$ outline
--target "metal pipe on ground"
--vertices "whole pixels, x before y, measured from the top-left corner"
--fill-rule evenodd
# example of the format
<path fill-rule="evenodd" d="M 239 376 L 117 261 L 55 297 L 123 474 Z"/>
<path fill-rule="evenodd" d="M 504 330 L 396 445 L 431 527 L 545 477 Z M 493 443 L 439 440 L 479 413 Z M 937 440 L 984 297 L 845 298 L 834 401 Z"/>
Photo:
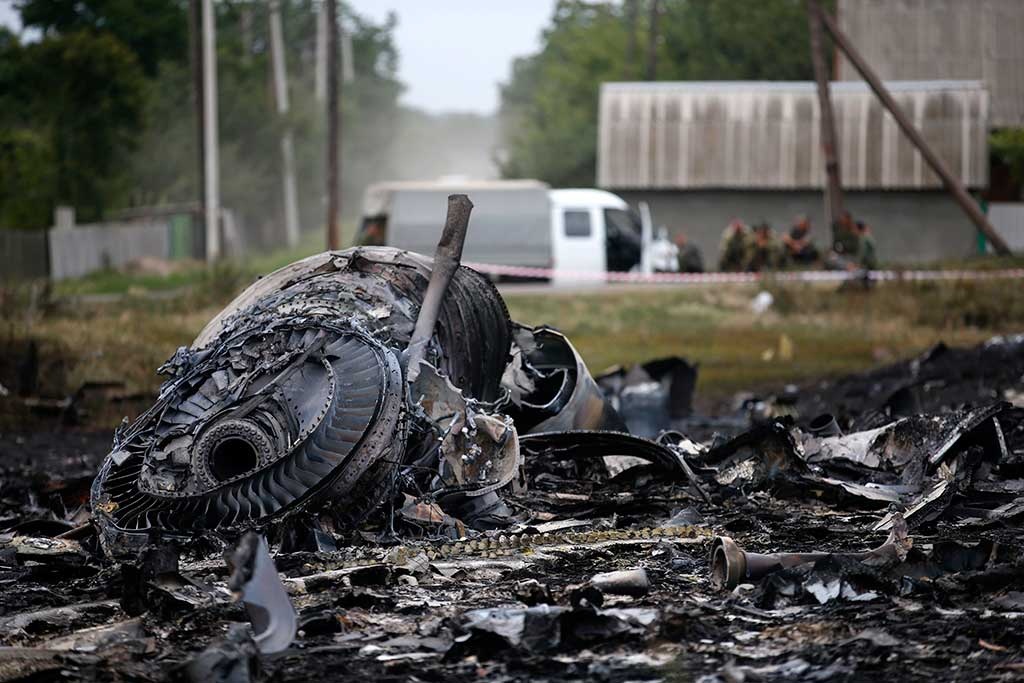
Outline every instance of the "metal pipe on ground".
<path fill-rule="evenodd" d="M 718 536 L 713 539 L 711 550 L 711 582 L 713 587 L 718 590 L 735 588 L 738 584 L 753 582 L 777 571 L 819 561 L 831 557 L 853 560 L 875 565 L 882 565 L 902 561 L 913 543 L 907 534 L 907 525 L 901 514 L 894 521 L 892 530 L 886 542 L 870 550 L 849 553 L 811 552 L 785 552 L 765 554 L 747 552 L 730 537 Z"/>

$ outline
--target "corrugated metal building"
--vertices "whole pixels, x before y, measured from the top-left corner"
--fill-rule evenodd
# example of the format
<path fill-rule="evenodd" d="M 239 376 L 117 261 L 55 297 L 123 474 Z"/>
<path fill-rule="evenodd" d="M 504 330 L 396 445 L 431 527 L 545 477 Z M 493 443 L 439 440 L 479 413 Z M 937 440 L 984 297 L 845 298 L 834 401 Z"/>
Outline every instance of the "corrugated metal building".
<path fill-rule="evenodd" d="M 817 239 L 823 246 L 828 238 L 823 212 L 824 163 L 820 144 L 819 107 L 813 82 L 661 82 L 657 83 L 607 83 L 602 86 L 599 111 L 598 186 L 617 192 L 630 202 L 648 201 L 658 223 L 686 233 L 714 260 L 721 230 L 734 216 L 752 222 L 765 220 L 784 230 L 797 214 L 809 215 L 817 227 Z M 938 179 L 863 83 L 832 83 L 839 153 L 849 209 L 873 226 L 883 259 L 924 260 L 972 253 L 976 243 L 970 223 L 944 192 Z M 889 89 L 935 150 L 970 188 L 985 187 L 988 181 L 989 98 L 980 81 L 888 82 Z"/>
<path fill-rule="evenodd" d="M 679 189 L 708 188 L 779 189 L 823 187 L 825 175 L 820 141 L 819 106 L 814 82 L 680 82 L 676 83 L 607 83 L 601 90 L 598 182 L 601 187 Z M 856 189 L 940 188 L 941 183 L 864 83 L 850 83 L 832 84 L 837 137 L 845 187 Z M 889 82 L 890 91 L 922 132 L 930 145 L 970 187 L 984 187 L 988 180 L 988 95 L 979 81 Z"/>
<path fill-rule="evenodd" d="M 971 79 L 984 81 L 992 99 L 990 122 L 993 127 L 1024 126 L 1024 3 L 1020 0 L 838 0 L 838 20 L 841 28 L 880 77 L 884 79 Z M 858 81 L 860 76 L 844 57 L 837 62 L 837 80 Z"/>

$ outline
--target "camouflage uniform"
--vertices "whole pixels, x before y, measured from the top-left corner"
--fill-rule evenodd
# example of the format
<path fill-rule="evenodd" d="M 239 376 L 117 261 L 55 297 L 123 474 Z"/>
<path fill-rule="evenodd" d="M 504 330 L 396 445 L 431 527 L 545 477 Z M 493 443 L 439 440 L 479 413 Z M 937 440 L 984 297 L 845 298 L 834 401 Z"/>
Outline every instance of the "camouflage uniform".
<path fill-rule="evenodd" d="M 859 236 L 859 244 L 857 256 L 858 265 L 867 270 L 873 270 L 877 269 L 878 265 L 877 253 L 875 240 L 870 233 L 865 233 Z"/>
<path fill-rule="evenodd" d="M 766 239 L 760 240 L 756 233 L 751 237 L 746 270 L 755 272 L 759 271 L 776 269 L 782 266 L 784 261 L 784 252 L 781 244 L 773 232 L 769 231 Z"/>
<path fill-rule="evenodd" d="M 737 272 L 745 269 L 749 256 L 749 234 L 745 225 L 741 230 L 735 230 L 733 225 L 728 225 L 723 232 L 719 251 L 720 255 L 719 264 L 719 270 L 729 272 Z"/>
<path fill-rule="evenodd" d="M 839 224 L 835 231 L 835 236 L 834 251 L 841 257 L 852 260 L 857 258 L 860 251 L 860 237 L 853 227 L 847 228 Z"/>

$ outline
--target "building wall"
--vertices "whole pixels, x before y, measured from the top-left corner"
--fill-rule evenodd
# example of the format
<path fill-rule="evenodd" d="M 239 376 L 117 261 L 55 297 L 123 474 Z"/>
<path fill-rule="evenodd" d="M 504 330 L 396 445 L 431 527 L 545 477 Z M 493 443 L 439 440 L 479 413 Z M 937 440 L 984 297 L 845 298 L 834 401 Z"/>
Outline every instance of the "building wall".
<path fill-rule="evenodd" d="M 989 204 L 988 217 L 993 227 L 1006 242 L 1010 249 L 1015 252 L 1024 253 L 1024 203 L 1018 202 L 993 202 Z"/>
<path fill-rule="evenodd" d="M 992 97 L 991 124 L 995 127 L 1024 125 L 1024 21 L 1024 3 L 1019 0 L 839 0 L 837 13 L 840 26 L 867 61 L 881 78 L 899 80 L 942 79 L 979 79 L 985 82 Z M 837 64 L 837 79 L 842 80 L 860 80 L 860 76 L 844 57 Z"/>
<path fill-rule="evenodd" d="M 657 83 L 604 83 L 600 95 L 597 182 L 603 188 L 659 189 L 808 189 L 824 187 L 825 171 L 820 139 L 820 117 L 816 85 L 811 82 L 661 82 Z M 859 189 L 936 189 L 943 185 L 864 83 L 832 83 L 832 95 L 844 187 Z M 988 182 L 988 94 L 981 81 L 900 81 L 887 84 L 898 104 L 916 125 L 931 148 L 968 187 L 985 187 Z"/>
<path fill-rule="evenodd" d="M 750 224 L 766 220 L 779 232 L 788 229 L 797 215 L 807 215 L 812 221 L 812 231 L 819 249 L 829 246 L 830 234 L 824 214 L 822 192 L 798 190 L 775 191 L 734 190 L 643 191 L 625 190 L 615 192 L 635 207 L 643 200 L 650 205 L 655 226 L 665 225 L 672 234 L 683 232 L 702 249 L 707 267 L 716 267 L 721 234 L 728 222 L 737 217 Z M 976 252 L 977 240 L 973 225 L 950 197 L 941 191 L 846 192 L 844 202 L 855 218 L 871 226 L 877 243 L 879 258 L 884 262 L 926 262 L 946 258 L 967 256 Z"/>

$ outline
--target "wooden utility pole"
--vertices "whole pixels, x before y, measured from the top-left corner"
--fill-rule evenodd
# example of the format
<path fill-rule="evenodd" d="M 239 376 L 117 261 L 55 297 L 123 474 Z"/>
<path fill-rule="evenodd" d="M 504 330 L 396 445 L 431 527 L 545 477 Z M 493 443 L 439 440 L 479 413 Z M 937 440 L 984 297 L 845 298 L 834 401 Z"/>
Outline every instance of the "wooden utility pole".
<path fill-rule="evenodd" d="M 240 29 L 240 33 L 242 45 L 242 62 L 247 65 L 251 64 L 252 58 L 253 34 L 253 9 L 251 4 L 243 4 L 239 9 Z"/>
<path fill-rule="evenodd" d="M 205 227 L 206 235 L 206 260 L 212 262 L 220 257 L 220 237 L 219 224 L 220 202 L 218 121 L 216 43 L 216 20 L 213 8 L 212 0 L 202 0 L 201 24 L 202 28 L 203 121 L 204 192 Z"/>
<path fill-rule="evenodd" d="M 294 159 L 293 137 L 290 125 L 286 123 L 281 137 L 282 175 L 286 242 L 289 247 L 295 246 L 299 239 L 299 228 Z M 287 74 L 279 0 L 270 0 L 269 11 L 270 34 L 273 80 L 278 114 L 283 117 L 287 117 L 290 107 L 287 80 Z"/>
<path fill-rule="evenodd" d="M 340 44 L 341 62 L 340 63 L 342 83 L 349 83 L 353 81 L 355 77 L 352 40 L 350 32 L 346 31 L 343 22 L 338 28 L 338 41 Z"/>
<path fill-rule="evenodd" d="M 198 220 L 205 225 L 206 196 L 205 175 L 205 126 L 205 109 L 203 99 L 204 86 L 203 78 L 202 17 L 202 7 L 201 0 L 190 0 L 189 11 L 190 64 L 192 73 L 192 91 L 197 149 L 196 156 L 197 170 L 196 193 L 199 198 L 199 207 Z M 194 257 L 199 255 L 193 252 Z"/>
<path fill-rule="evenodd" d="M 624 72 L 626 79 L 631 80 L 637 78 L 637 33 L 638 13 L 637 0 L 625 0 L 625 20 L 627 35 L 627 46 L 625 58 L 626 60 Z"/>
<path fill-rule="evenodd" d="M 327 25 L 327 126 L 328 130 L 327 157 L 327 249 L 332 250 L 340 249 L 340 234 L 338 222 L 340 207 L 339 195 L 341 182 L 339 162 L 340 145 L 339 84 L 338 61 L 338 28 L 336 0 L 325 0 Z"/>
<path fill-rule="evenodd" d="M 326 71 L 327 49 L 327 10 L 325 2 L 321 2 L 317 15 L 316 26 L 315 69 L 315 98 L 317 102 L 323 102 L 326 98 L 326 86 L 327 82 Z"/>
<path fill-rule="evenodd" d="M 657 61 L 658 22 L 660 11 L 660 0 L 649 0 L 649 29 L 647 51 L 646 74 L 646 80 L 651 81 L 656 81 Z"/>
<path fill-rule="evenodd" d="M 837 238 L 838 225 L 843 209 L 843 200 L 840 164 L 836 144 L 836 131 L 830 93 L 829 78 L 825 61 L 821 17 L 822 9 L 818 0 L 808 0 L 807 4 L 812 62 L 816 80 L 820 114 L 820 135 L 826 173 L 826 214 L 829 218 L 833 243 Z"/>
<path fill-rule="evenodd" d="M 827 12 L 821 11 L 820 16 L 822 22 L 836 44 L 868 84 L 885 108 L 889 111 L 903 132 L 942 181 L 945 187 L 961 207 L 980 232 L 984 234 L 997 253 L 1007 255 L 1011 253 L 1007 244 L 988 222 L 987 218 L 967 191 L 962 182 L 951 173 L 944 163 L 928 146 L 919 132 L 907 118 L 884 85 Z"/>

